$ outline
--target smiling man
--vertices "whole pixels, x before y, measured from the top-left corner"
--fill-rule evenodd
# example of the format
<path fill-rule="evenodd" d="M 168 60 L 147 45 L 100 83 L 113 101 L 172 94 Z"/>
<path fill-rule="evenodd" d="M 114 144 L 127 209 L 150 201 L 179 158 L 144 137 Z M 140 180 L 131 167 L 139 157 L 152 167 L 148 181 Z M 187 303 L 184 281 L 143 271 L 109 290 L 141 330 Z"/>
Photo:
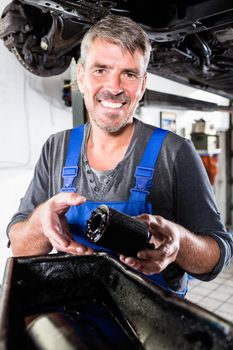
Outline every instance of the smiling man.
<path fill-rule="evenodd" d="M 81 255 L 89 255 L 99 248 L 86 241 L 85 237 L 86 223 L 94 209 L 101 204 L 106 204 L 115 209 L 144 221 L 148 226 L 154 248 L 140 251 L 136 258 L 119 255 L 122 262 L 144 274 L 156 284 L 182 297 L 187 292 L 188 273 L 202 280 L 212 280 L 222 269 L 232 256 L 233 246 L 232 238 L 226 231 L 218 212 L 211 187 L 203 165 L 191 142 L 177 135 L 141 122 L 134 118 L 135 110 L 145 90 L 147 77 L 146 72 L 149 60 L 151 47 L 147 36 L 140 26 L 127 17 L 109 15 L 98 22 L 85 34 L 81 46 L 81 54 L 78 66 L 77 77 L 79 88 L 83 94 L 90 121 L 83 126 L 52 135 L 45 144 L 35 170 L 34 177 L 20 205 L 19 210 L 13 217 L 8 227 L 8 233 L 14 255 L 26 255 L 47 254 L 54 248 L 58 251 Z"/>
<path fill-rule="evenodd" d="M 96 124 L 98 128 L 110 133 L 116 132 L 120 130 L 128 124 L 132 124 L 135 110 L 139 101 L 142 97 L 145 90 L 146 76 L 143 53 L 138 50 L 134 52 L 130 52 L 122 49 L 122 47 L 110 42 L 106 39 L 102 38 L 95 38 L 90 47 L 85 62 L 79 63 L 78 74 L 78 81 L 80 90 L 84 93 L 85 104 L 92 120 Z"/>

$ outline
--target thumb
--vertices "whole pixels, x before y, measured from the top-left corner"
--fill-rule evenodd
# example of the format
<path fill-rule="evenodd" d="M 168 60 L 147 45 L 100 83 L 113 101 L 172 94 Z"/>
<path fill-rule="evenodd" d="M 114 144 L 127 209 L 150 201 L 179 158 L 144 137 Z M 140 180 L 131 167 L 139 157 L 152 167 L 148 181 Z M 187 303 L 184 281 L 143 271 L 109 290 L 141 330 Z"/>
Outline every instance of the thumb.
<path fill-rule="evenodd" d="M 66 212 L 67 209 L 71 206 L 80 205 L 86 201 L 86 198 L 74 192 L 61 192 L 51 198 L 49 201 L 55 211 L 59 213 Z"/>

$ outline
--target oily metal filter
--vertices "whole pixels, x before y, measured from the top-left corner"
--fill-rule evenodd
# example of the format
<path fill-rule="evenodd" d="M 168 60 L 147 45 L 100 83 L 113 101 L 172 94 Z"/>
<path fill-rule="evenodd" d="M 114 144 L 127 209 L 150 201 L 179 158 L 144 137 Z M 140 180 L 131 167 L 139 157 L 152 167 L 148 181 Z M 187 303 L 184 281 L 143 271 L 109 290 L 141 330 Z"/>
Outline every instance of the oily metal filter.
<path fill-rule="evenodd" d="M 145 223 L 111 208 L 106 205 L 101 205 L 93 211 L 87 223 L 86 237 L 91 242 L 114 251 L 115 252 L 120 253 L 126 256 L 131 256 L 136 257 L 137 253 L 141 250 L 155 247 L 149 241 L 151 236 Z"/>

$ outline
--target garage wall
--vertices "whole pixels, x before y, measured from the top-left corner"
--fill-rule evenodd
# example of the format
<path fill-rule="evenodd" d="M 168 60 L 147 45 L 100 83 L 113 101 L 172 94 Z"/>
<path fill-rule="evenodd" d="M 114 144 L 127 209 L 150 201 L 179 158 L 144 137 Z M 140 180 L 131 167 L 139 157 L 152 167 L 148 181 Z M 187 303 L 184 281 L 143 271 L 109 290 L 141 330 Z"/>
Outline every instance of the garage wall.
<path fill-rule="evenodd" d="M 176 113 L 177 133 L 189 139 L 192 128 L 192 125 L 195 120 L 203 119 L 208 123 L 214 126 L 220 137 L 220 147 L 221 151 L 218 157 L 219 171 L 214 184 L 213 189 L 214 190 L 218 206 L 224 221 L 226 217 L 226 155 L 225 144 L 226 136 L 225 132 L 229 129 L 229 117 L 228 113 L 222 112 L 216 112 L 188 111 L 149 105 L 139 109 L 138 118 L 148 123 L 156 126 L 160 126 L 160 112 L 171 112 Z M 169 80 L 155 75 L 149 74 L 147 87 L 151 90 L 157 91 L 204 101 L 215 103 L 219 105 L 228 106 L 229 104 L 229 100 L 221 96 L 210 93 L 202 90 L 198 90 Z"/>
<path fill-rule="evenodd" d="M 151 124 L 155 125 L 159 125 L 160 119 L 160 111 L 167 111 L 176 113 L 177 117 L 177 128 L 179 133 L 181 133 L 183 128 L 185 128 L 185 135 L 188 136 L 190 134 L 193 121 L 202 118 L 207 121 L 211 123 L 215 126 L 218 131 L 226 131 L 229 126 L 229 117 L 228 113 L 218 112 L 210 112 L 188 111 L 176 109 L 168 108 L 163 108 L 155 107 L 149 106 L 151 107 L 145 107 L 149 109 L 142 109 L 142 119 Z M 199 90 L 180 84 L 161 77 L 150 74 L 148 74 L 148 81 L 147 85 L 148 89 L 174 95 L 210 102 L 225 106 L 229 106 L 229 100 L 221 96 L 217 95 L 201 90 Z"/>
<path fill-rule="evenodd" d="M 24 69 L 16 59 L 4 46 L 0 39 L 0 147 L 0 219 L 0 285 L 2 277 L 6 259 L 10 254 L 10 250 L 5 247 L 7 241 L 5 232 L 6 226 L 14 212 L 17 210 L 20 199 L 23 195 L 27 187 L 32 176 L 34 165 L 38 158 L 42 145 L 50 134 L 65 129 L 72 127 L 72 117 L 71 108 L 65 106 L 62 99 L 63 81 L 70 78 L 70 73 L 69 69 L 63 74 L 59 76 L 50 78 L 41 78 L 32 74 Z M 0 12 L 2 12 L 4 1 L 0 2 Z"/>

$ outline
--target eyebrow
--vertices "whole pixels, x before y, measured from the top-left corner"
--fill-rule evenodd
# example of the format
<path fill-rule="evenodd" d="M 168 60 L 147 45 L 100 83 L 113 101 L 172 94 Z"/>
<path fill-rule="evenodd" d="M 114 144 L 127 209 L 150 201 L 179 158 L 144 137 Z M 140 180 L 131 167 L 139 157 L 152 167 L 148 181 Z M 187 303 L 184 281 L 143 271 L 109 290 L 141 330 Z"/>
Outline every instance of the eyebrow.
<path fill-rule="evenodd" d="M 91 69 L 96 68 L 111 68 L 111 66 L 105 64 L 101 64 L 101 63 L 96 62 L 94 63 L 90 66 Z"/>

